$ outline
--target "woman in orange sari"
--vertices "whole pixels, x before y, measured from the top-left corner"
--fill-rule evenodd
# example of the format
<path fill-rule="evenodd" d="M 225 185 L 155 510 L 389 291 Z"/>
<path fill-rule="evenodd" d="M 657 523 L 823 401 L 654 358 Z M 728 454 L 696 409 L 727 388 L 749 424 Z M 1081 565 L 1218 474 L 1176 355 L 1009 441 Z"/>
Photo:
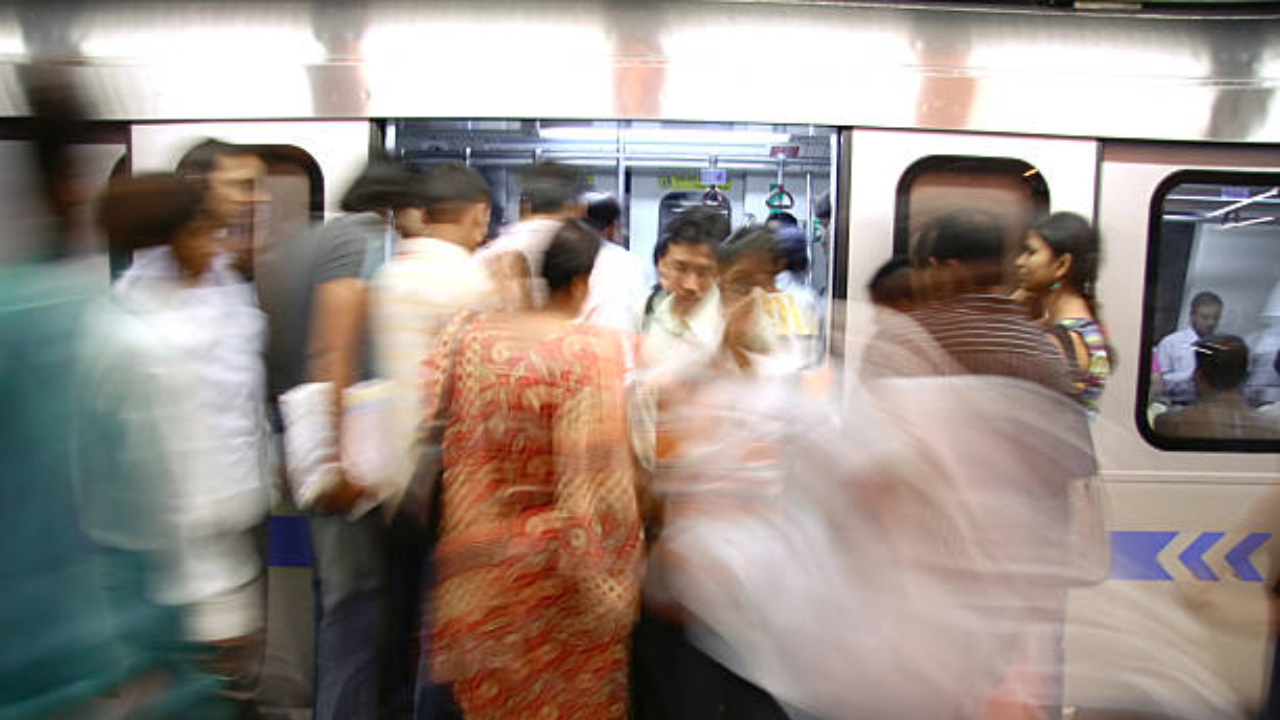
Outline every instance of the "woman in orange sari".
<path fill-rule="evenodd" d="M 642 533 L 635 492 L 635 468 L 627 438 L 624 381 L 626 366 L 623 338 L 613 332 L 573 322 L 585 297 L 600 238 L 582 224 L 570 220 L 556 233 L 547 250 L 542 272 L 551 293 L 546 308 L 458 318 L 441 338 L 436 355 L 425 363 L 428 386 L 436 388 L 428 403 L 447 419 L 443 435 L 440 533 L 435 556 L 436 583 L 428 609 L 432 682 L 449 682 L 467 720 L 586 720 L 624 718 L 627 714 L 628 635 L 638 607 L 637 573 L 642 554 Z"/>

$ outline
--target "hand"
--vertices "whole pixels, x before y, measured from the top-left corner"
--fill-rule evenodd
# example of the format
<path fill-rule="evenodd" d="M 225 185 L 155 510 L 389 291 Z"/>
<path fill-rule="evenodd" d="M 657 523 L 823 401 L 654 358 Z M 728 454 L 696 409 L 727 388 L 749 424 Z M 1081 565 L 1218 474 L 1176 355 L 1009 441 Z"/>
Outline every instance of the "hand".
<path fill-rule="evenodd" d="M 338 514 L 347 513 L 362 499 L 369 495 L 364 487 L 351 482 L 343 475 L 334 487 L 317 499 L 315 505 L 317 509 L 327 513 Z"/>

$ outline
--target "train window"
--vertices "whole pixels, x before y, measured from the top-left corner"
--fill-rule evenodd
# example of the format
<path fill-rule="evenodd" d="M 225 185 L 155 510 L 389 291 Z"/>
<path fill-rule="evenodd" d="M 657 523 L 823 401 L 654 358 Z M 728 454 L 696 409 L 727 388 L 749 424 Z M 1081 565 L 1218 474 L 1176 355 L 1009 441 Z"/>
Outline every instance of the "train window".
<path fill-rule="evenodd" d="M 1011 158 L 959 156 L 929 156 L 916 161 L 903 174 L 898 184 L 894 228 L 894 248 L 896 254 L 906 254 L 919 230 L 931 219 L 957 208 L 976 208 L 989 211 L 1004 220 L 1009 233 L 1007 240 L 1011 263 L 1020 243 L 1022 230 L 1048 211 L 1050 198 L 1047 180 L 1037 168 L 1022 160 Z"/>
<path fill-rule="evenodd" d="M 1140 431 L 1149 443 L 1166 450 L 1270 452 L 1280 449 L 1280 270 L 1280 175 L 1188 171 L 1176 173 L 1163 182 L 1152 198 L 1142 342 L 1148 353 L 1141 365 L 1136 416 Z"/>

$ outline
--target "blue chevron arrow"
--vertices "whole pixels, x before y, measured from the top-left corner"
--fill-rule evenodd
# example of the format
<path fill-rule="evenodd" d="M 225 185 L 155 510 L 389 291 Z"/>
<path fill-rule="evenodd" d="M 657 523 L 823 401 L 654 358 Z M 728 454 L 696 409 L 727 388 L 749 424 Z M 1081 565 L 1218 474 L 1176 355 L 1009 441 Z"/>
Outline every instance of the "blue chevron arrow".
<path fill-rule="evenodd" d="M 1213 547 L 1226 533 L 1220 532 L 1208 532 L 1202 534 L 1188 546 L 1178 556 L 1183 565 L 1187 567 L 1198 581 L 1218 581 L 1218 577 L 1202 558 L 1203 554 Z"/>
<path fill-rule="evenodd" d="M 1138 581 L 1165 581 L 1172 580 L 1172 576 L 1159 564 L 1157 556 L 1179 533 L 1172 531 L 1112 531 L 1110 534 L 1112 557 L 1111 579 Z"/>
<path fill-rule="evenodd" d="M 1225 555 L 1225 559 L 1239 578 L 1244 581 L 1253 582 L 1259 582 L 1263 580 L 1261 575 L 1250 561 L 1251 556 L 1271 537 L 1271 533 L 1251 533 Z"/>

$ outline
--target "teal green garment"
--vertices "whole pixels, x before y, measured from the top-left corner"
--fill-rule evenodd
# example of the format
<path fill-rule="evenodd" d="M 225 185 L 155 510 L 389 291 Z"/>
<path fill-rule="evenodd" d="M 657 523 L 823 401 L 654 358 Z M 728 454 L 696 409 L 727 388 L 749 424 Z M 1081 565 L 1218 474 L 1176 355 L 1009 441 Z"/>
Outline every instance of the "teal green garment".
<path fill-rule="evenodd" d="M 140 467 L 141 452 L 121 452 L 124 439 L 108 406 L 90 407 L 82 343 L 91 309 L 111 302 L 87 277 L 84 265 L 54 263 L 0 268 L 0 589 L 0 720 L 87 716 L 86 704 L 130 680 L 159 669 L 173 674 L 167 691 L 131 716 L 146 717 L 180 709 L 183 717 L 226 717 L 212 680 L 180 665 L 179 626 L 173 612 L 146 600 L 145 554 L 97 545 L 84 530 L 80 483 L 120 486 L 155 473 Z M 112 511 L 117 514 L 132 512 L 123 504 Z"/>

